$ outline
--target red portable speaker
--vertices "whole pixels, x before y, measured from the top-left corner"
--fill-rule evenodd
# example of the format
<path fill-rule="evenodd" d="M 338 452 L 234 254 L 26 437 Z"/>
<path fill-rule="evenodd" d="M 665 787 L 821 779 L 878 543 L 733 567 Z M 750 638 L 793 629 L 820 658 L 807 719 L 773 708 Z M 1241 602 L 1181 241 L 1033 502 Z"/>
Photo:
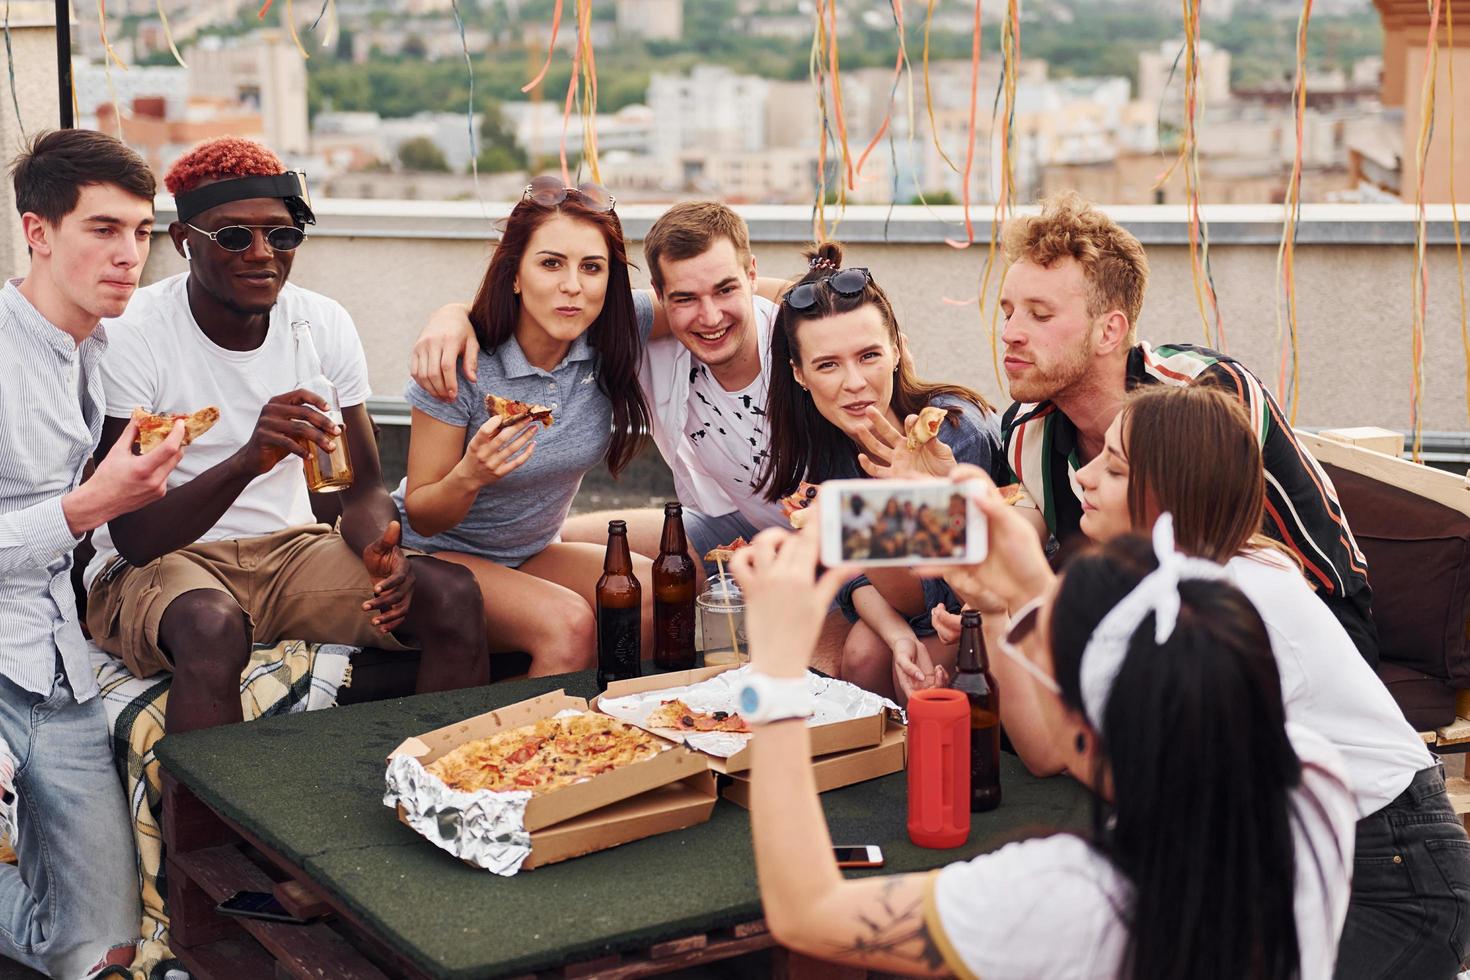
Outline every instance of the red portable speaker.
<path fill-rule="evenodd" d="M 918 846 L 941 849 L 958 847 L 967 840 L 970 829 L 970 772 L 969 703 L 964 693 L 949 688 L 919 690 L 908 701 L 908 830 L 910 839 Z"/>

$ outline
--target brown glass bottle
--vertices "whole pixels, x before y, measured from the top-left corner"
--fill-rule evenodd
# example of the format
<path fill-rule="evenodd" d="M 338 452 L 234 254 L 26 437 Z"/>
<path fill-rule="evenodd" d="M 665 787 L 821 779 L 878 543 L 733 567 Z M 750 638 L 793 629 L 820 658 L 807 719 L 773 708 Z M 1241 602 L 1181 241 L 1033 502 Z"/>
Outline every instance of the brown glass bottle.
<path fill-rule="evenodd" d="M 971 755 L 971 812 L 983 812 L 995 809 L 1001 802 L 1000 767 L 1000 697 L 997 682 L 989 670 L 987 653 L 981 629 L 980 613 L 966 610 L 962 616 L 962 630 L 959 643 L 957 667 L 953 687 L 965 693 L 969 702 Z"/>
<path fill-rule="evenodd" d="M 609 537 L 604 563 L 604 571 L 596 586 L 596 600 L 598 647 L 598 685 L 605 689 L 610 682 L 641 676 L 641 586 L 634 574 L 624 520 L 609 521 Z"/>
<path fill-rule="evenodd" d="M 660 669 L 671 670 L 692 669 L 695 665 L 695 611 L 696 573 L 693 559 L 689 556 L 681 505 L 675 501 L 665 505 L 665 517 L 659 553 L 653 565 L 654 615 L 653 660 Z"/>

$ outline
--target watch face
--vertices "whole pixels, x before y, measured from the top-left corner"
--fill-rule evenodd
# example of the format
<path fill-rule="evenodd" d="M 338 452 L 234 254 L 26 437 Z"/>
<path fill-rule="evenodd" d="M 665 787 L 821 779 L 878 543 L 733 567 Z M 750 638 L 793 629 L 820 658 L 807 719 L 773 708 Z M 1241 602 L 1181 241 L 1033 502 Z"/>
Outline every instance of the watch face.
<path fill-rule="evenodd" d="M 740 696 L 740 709 L 742 713 L 749 715 L 753 713 L 758 709 L 760 702 L 760 695 L 754 686 L 748 684 L 741 689 Z"/>

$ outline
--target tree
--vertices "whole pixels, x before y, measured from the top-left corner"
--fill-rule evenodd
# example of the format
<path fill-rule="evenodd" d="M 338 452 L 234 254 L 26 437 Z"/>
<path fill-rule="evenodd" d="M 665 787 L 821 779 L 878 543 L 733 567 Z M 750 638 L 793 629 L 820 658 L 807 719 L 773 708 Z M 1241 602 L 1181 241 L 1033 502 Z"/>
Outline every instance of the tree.
<path fill-rule="evenodd" d="M 448 172 L 450 168 L 443 152 L 433 141 L 426 137 L 414 137 L 401 144 L 398 151 L 399 162 L 405 170 L 420 172 Z"/>
<path fill-rule="evenodd" d="M 424 60 L 428 53 L 427 44 L 421 36 L 415 33 L 411 33 L 406 37 L 400 50 L 400 55 L 405 58 L 416 60 Z"/>
<path fill-rule="evenodd" d="M 481 151 L 477 158 L 478 170 L 488 173 L 500 173 L 525 169 L 527 165 L 527 156 L 516 140 L 516 134 L 506 122 L 499 102 L 493 99 L 486 99 L 483 104 L 480 132 Z"/>

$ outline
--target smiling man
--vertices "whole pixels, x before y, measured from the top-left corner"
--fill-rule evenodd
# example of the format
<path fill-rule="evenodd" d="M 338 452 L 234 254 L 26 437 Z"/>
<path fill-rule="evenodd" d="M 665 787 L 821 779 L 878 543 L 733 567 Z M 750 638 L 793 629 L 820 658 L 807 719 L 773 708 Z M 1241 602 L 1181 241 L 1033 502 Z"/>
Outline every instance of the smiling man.
<path fill-rule="evenodd" d="M 756 265 L 744 219 L 718 202 L 696 201 L 673 205 L 651 227 L 643 242 L 651 283 L 667 325 L 667 336 L 658 336 L 647 345 L 639 377 L 654 416 L 654 439 L 672 472 L 691 550 L 701 568 L 705 552 L 742 536 L 748 539 L 765 527 L 787 525 L 780 506 L 765 500 L 754 488 L 769 451 L 765 412 L 769 380 L 768 356 L 777 305 L 757 293 Z M 617 513 L 592 513 L 569 519 L 562 534 L 569 540 L 605 541 L 608 519 L 628 520 L 630 547 L 643 554 L 657 555 L 663 521 L 662 508 Z"/>
<path fill-rule="evenodd" d="M 479 589 L 467 570 L 400 549 L 396 509 L 382 484 L 376 443 L 365 402 L 369 394 L 366 360 L 352 320 L 341 304 L 286 282 L 306 224 L 315 223 L 300 174 L 289 173 L 272 151 L 248 140 L 226 137 L 201 143 L 175 163 L 164 180 L 179 210 L 169 236 L 190 270 L 140 290 L 126 314 L 108 323 L 112 346 L 103 364 L 107 401 L 100 453 L 120 438 L 135 405 L 160 413 L 190 413 L 211 404 L 220 408 L 219 422 L 190 446 L 160 501 L 108 524 L 93 537 L 98 552 L 87 569 L 88 621 L 94 640 L 140 677 L 173 670 L 167 720 L 170 732 L 240 721 L 239 680 L 252 644 L 289 638 L 424 651 L 417 681 L 420 692 L 487 683 L 488 661 L 483 630 Z M 316 522 L 302 469 L 308 449 L 329 449 L 345 438 L 356 479 L 339 494 L 341 521 L 336 528 Z M 340 392 L 343 425 L 334 424 L 321 397 L 298 386 L 298 355 L 291 327 L 305 320 L 324 372 Z"/>
<path fill-rule="evenodd" d="M 1270 392 L 1247 367 L 1225 354 L 1188 344 L 1151 345 L 1137 341 L 1136 328 L 1148 279 L 1148 263 L 1139 240 L 1072 192 L 1046 200 L 1040 214 L 1012 219 L 1004 230 L 1004 254 L 1009 267 L 1002 288 L 1004 364 L 1013 403 L 1002 419 L 1005 455 L 1013 475 L 1041 509 L 1048 531 L 1064 546 L 1079 535 L 1084 503 L 1075 472 L 1103 451 L 1104 435 L 1131 390 L 1141 385 L 1215 384 L 1242 401 L 1261 443 L 1266 472 L 1265 531 L 1292 549 L 1317 593 L 1336 616 L 1370 665 L 1378 665 L 1378 641 L 1371 615 L 1367 563 L 1353 537 L 1329 477 L 1296 438 Z M 1190 466 L 1191 444 L 1177 445 L 1179 466 Z"/>

